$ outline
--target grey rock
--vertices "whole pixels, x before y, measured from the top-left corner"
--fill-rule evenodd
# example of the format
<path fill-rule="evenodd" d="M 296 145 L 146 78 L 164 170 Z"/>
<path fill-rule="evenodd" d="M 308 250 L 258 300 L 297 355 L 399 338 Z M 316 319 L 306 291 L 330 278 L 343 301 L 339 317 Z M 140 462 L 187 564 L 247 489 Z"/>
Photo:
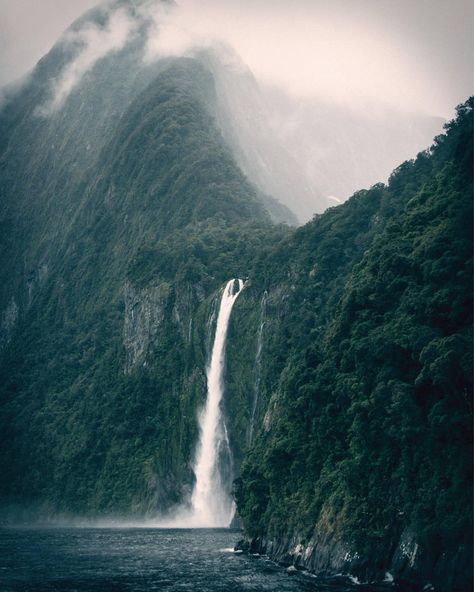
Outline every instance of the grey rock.
<path fill-rule="evenodd" d="M 171 290 L 170 286 L 164 282 L 152 285 L 142 289 L 137 289 L 128 281 L 124 289 L 125 313 L 124 317 L 123 340 L 127 355 L 124 372 L 128 374 L 139 364 L 146 365 L 146 357 L 159 328 L 165 317 L 165 312 Z"/>
<path fill-rule="evenodd" d="M 0 351 L 6 348 L 10 342 L 19 318 L 19 308 L 13 296 L 6 308 L 2 311 L 0 319 Z"/>
<path fill-rule="evenodd" d="M 297 569 L 304 569 L 321 576 L 332 576 L 338 574 L 343 574 L 353 577 L 362 582 L 392 582 L 404 590 L 420 591 L 425 590 L 435 590 L 439 592 L 464 592 L 472 589 L 472 558 L 468 547 L 461 545 L 455 546 L 447 553 L 440 555 L 433 549 L 425 548 L 417 541 L 414 533 L 407 529 L 401 533 L 397 540 L 383 544 L 368 556 L 358 552 L 351 545 L 334 535 L 319 535 L 304 543 L 300 542 L 302 538 L 296 535 L 274 539 L 262 537 L 239 541 L 235 547 L 246 552 L 266 554 L 273 560 L 286 567 L 293 566 Z"/>

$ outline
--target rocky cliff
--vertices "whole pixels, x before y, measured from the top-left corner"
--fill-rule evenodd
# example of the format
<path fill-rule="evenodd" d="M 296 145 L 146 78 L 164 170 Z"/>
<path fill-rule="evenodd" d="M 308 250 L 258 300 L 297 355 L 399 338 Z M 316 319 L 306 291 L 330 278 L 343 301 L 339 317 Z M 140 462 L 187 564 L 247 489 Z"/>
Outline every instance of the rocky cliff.
<path fill-rule="evenodd" d="M 472 100 L 459 108 L 457 120 L 449 124 L 447 135 L 438 138 L 430 151 L 396 169 L 388 185 L 361 192 L 294 233 L 282 251 L 266 261 L 261 292 L 282 294 L 279 308 L 285 311 L 265 349 L 275 366 L 262 387 L 266 402 L 258 435 L 244 460 L 236 489 L 237 505 L 248 535 L 246 545 L 275 559 L 323 573 L 347 572 L 364 581 L 384 579 L 386 572 L 403 586 L 433 586 L 440 590 L 468 590 L 472 578 L 471 549 L 471 423 L 472 360 L 469 345 L 472 338 L 471 280 L 472 232 L 469 222 L 472 205 Z M 282 269 L 283 251 L 288 261 Z"/>

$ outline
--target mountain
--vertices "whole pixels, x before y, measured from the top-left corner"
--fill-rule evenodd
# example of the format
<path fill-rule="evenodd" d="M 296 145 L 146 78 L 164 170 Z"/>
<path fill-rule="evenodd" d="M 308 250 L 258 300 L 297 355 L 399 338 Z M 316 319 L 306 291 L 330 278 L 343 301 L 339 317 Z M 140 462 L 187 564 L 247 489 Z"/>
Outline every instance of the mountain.
<path fill-rule="evenodd" d="M 231 47 L 222 42 L 203 44 L 198 38 L 182 48 L 164 43 L 153 49 L 162 36 L 167 37 L 167 26 L 173 25 L 174 2 L 155 0 L 115 0 L 90 11 L 76 21 L 25 80 L 11 89 L 5 89 L 3 102 L 12 107 L 9 94 L 22 96 L 29 105 L 17 105 L 16 118 L 25 109 L 35 116 L 31 130 L 37 130 L 41 120 L 49 121 L 51 135 L 71 133 L 74 128 L 75 143 L 68 142 L 68 150 L 78 169 L 93 162 L 119 116 L 172 57 L 190 57 L 200 62 L 212 75 L 215 92 L 213 99 L 206 107 L 219 129 L 238 166 L 256 188 L 258 195 L 274 221 L 297 225 L 348 197 L 353 191 L 385 179 L 399 162 L 426 148 L 441 128 L 441 119 L 374 106 L 369 107 L 370 117 L 354 107 L 297 99 L 259 83 Z M 65 145 L 52 142 L 57 149 L 64 150 Z M 2 135 L 5 141 L 9 131 L 3 128 Z M 77 125 L 79 117 L 82 122 L 80 131 Z"/>
<path fill-rule="evenodd" d="M 212 75 L 197 60 L 171 58 L 138 70 L 143 47 L 136 39 L 99 60 L 80 79 L 60 107 L 51 107 L 51 85 L 63 80 L 64 66 L 83 57 L 82 37 L 77 47 L 71 34 L 51 50 L 1 113 L 1 271 L 2 425 L 7 443 L 2 452 L 2 504 L 8 515 L 18 506 L 35 515 L 157 512 L 181 499 L 194 478 L 190 466 L 197 430 L 196 408 L 205 396 L 205 362 L 207 338 L 198 324 L 194 336 L 189 324 L 200 306 L 204 313 L 220 285 L 260 239 L 250 228 L 259 225 L 272 237 L 286 231 L 272 228 L 258 192 L 240 172 L 211 114 L 216 99 Z M 164 275 L 147 283 L 143 278 L 152 264 L 161 266 Z M 100 28 L 104 13 L 98 9 L 86 18 Z M 229 245 L 221 255 L 227 266 L 218 258 L 222 240 Z M 163 351 L 152 363 L 147 353 Z M 215 266 L 201 262 L 202 257 L 215 260 Z M 249 229 L 233 230 L 236 224 L 249 225 Z M 163 451 L 175 450 L 165 460 Z M 33 437 L 35 446 L 24 446 Z M 72 28 L 82 30 L 83 21 Z"/>
<path fill-rule="evenodd" d="M 383 579 L 388 571 L 398 583 L 422 588 L 431 583 L 441 590 L 465 590 L 471 581 L 470 368 L 472 269 L 472 99 L 459 107 L 456 118 L 428 150 L 399 166 L 387 182 L 359 192 L 299 228 L 274 223 L 295 220 L 283 201 L 267 195 L 272 174 L 249 166 L 265 153 L 268 171 L 284 159 L 284 148 L 267 152 L 275 133 L 253 107 L 260 95 L 254 80 L 222 49 L 194 51 L 192 56 L 144 60 L 148 26 L 147 2 L 120 1 L 90 12 L 76 23 L 5 103 L 0 113 L 0 427 L 3 438 L 0 454 L 0 517 L 3 522 L 88 518 L 156 519 L 189 504 L 196 479 L 193 465 L 199 440 L 199 414 L 207 397 L 207 373 L 223 289 L 233 277 L 246 281 L 233 307 L 227 332 L 222 412 L 231 459 L 225 468 L 227 489 L 234 479 L 234 493 L 247 538 L 241 546 L 266 552 L 276 559 L 326 573 L 348 572 L 362 579 Z M 282 179 L 296 178 L 300 160 L 293 157 Z M 254 150 L 247 155 L 237 148 L 251 142 L 251 128 L 257 128 Z M 244 123 L 246 109 L 253 115 Z"/>
<path fill-rule="evenodd" d="M 472 571 L 472 475 L 471 468 L 472 434 L 472 196 L 473 98 L 469 99 L 430 150 L 396 168 L 387 184 L 356 193 L 351 199 L 297 230 L 283 249 L 276 251 L 253 277 L 268 292 L 265 301 L 284 311 L 276 323 L 269 325 L 260 385 L 265 402 L 261 407 L 263 425 L 242 466 L 242 472 L 236 488 L 237 506 L 251 540 L 242 546 L 318 573 L 351 573 L 363 581 L 383 580 L 387 572 L 400 584 L 420 589 L 432 583 L 437 590 L 469 590 Z"/>
<path fill-rule="evenodd" d="M 394 168 L 420 151 L 428 148 L 434 136 L 440 133 L 445 122 L 442 118 L 399 110 L 392 107 L 374 104 L 365 105 L 332 103 L 318 99 L 295 99 L 278 89 L 262 87 L 262 92 L 269 110 L 270 126 L 277 131 L 279 140 L 300 164 L 309 187 L 317 188 L 320 194 L 332 205 L 342 202 L 360 188 L 368 188 L 379 182 L 386 182 Z"/>
<path fill-rule="evenodd" d="M 220 44 L 207 51 L 196 51 L 197 55 L 213 73 L 218 101 L 218 124 L 239 165 L 248 178 L 265 194 L 271 195 L 294 212 L 300 223 L 306 222 L 329 207 L 345 201 L 355 191 L 388 179 L 393 169 L 400 163 L 429 146 L 433 137 L 441 132 L 444 122 L 442 118 L 407 112 L 379 105 L 355 106 L 292 97 L 283 91 L 259 83 L 230 47 Z"/>
<path fill-rule="evenodd" d="M 236 160 L 244 173 L 265 195 L 271 195 L 297 215 L 294 223 L 306 221 L 316 213 L 321 213 L 331 205 L 330 201 L 321 194 L 317 184 L 310 184 L 309 179 L 300 160 L 287 149 L 288 144 L 279 137 L 279 127 L 272 122 L 270 106 L 262 89 L 252 74 L 231 48 L 221 44 L 213 47 L 212 51 L 199 52 L 200 57 L 209 68 L 215 78 L 218 103 L 218 122 L 227 144 L 231 147 Z"/>

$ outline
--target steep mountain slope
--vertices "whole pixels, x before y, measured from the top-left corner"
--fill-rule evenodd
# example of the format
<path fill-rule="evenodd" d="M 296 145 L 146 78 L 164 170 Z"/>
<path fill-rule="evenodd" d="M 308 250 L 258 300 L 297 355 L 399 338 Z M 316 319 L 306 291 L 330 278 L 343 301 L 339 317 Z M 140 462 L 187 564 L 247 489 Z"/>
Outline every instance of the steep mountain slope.
<path fill-rule="evenodd" d="M 375 122 L 350 108 L 296 102 L 283 95 L 260 86 L 232 49 L 220 42 L 205 49 L 196 43 L 182 53 L 199 61 L 213 75 L 216 91 L 214 99 L 207 105 L 235 159 L 247 177 L 258 189 L 259 197 L 275 222 L 303 223 L 332 204 L 332 194 L 344 200 L 353 190 L 384 178 L 395 163 L 428 145 L 441 122 L 432 118 L 389 112 Z M 61 190 L 88 166 L 93 166 L 96 158 L 120 117 L 145 86 L 165 67 L 169 56 L 181 55 L 173 48 L 150 54 L 149 45 L 158 40 L 176 8 L 173 2 L 145 0 L 117 0 L 99 6 L 78 19 L 23 83 L 23 87 L 6 106 L 8 116 L 1 118 L 2 143 L 5 148 L 14 129 L 16 142 L 23 152 L 16 156 L 39 166 L 40 176 L 50 166 L 61 178 Z M 32 192 L 37 181 L 28 169 Z M 33 152 L 24 151 L 27 144 Z"/>
<path fill-rule="evenodd" d="M 0 111 L 0 187 L 1 193 L 0 322 L 2 425 L 7 443 L 1 452 L 3 516 L 47 516 L 61 513 L 89 515 L 157 513 L 186 498 L 194 478 L 190 467 L 197 437 L 197 409 L 206 393 L 204 371 L 209 343 L 209 316 L 217 293 L 229 274 L 245 276 L 252 254 L 266 236 L 280 237 L 288 230 L 270 227 L 264 205 L 291 219 L 291 213 L 268 196 L 263 197 L 243 176 L 226 145 L 216 122 L 217 105 L 214 78 L 198 60 L 165 58 L 146 63 L 143 58 L 148 22 L 139 11 L 143 3 L 118 2 L 92 11 L 76 22 Z M 129 33 L 118 42 L 119 25 Z"/>
<path fill-rule="evenodd" d="M 199 57 L 213 73 L 216 84 L 218 122 L 227 144 L 231 147 L 237 161 L 248 178 L 267 195 L 271 195 L 297 215 L 294 221 L 305 222 L 316 213 L 322 213 L 332 203 L 321 194 L 317 183 L 309 184 L 309 177 L 300 161 L 288 148 L 288 144 L 280 139 L 277 128 L 271 124 L 271 112 L 270 107 L 262 90 L 250 71 L 240 60 L 232 49 L 221 44 L 209 50 L 198 52 Z M 275 219 L 284 221 L 289 219 L 281 216 Z"/>
<path fill-rule="evenodd" d="M 81 173 L 75 173 L 74 148 L 61 150 L 62 158 L 45 149 L 55 119 L 26 140 L 31 127 L 24 123 L 14 129 L 22 143 L 11 138 L 2 157 L 5 184 L 3 189 L 2 282 L 4 305 L 2 312 L 2 429 L 8 444 L 2 449 L 2 503 L 8 514 L 17 505 L 42 516 L 52 513 L 140 513 L 162 509 L 180 500 L 193 478 L 190 466 L 196 435 L 196 408 L 205 394 L 204 370 L 208 337 L 204 332 L 208 321 L 191 326 L 192 319 L 207 310 L 221 282 L 211 275 L 205 283 L 192 261 L 192 238 L 198 227 L 211 233 L 208 250 L 214 233 L 233 243 L 232 225 L 258 221 L 265 227 L 267 216 L 253 189 L 235 165 L 207 108 L 213 97 L 212 77 L 195 60 L 168 60 L 167 65 L 124 112 L 91 166 L 81 165 Z M 144 287 L 131 282 L 127 273 L 140 278 L 139 266 L 145 267 L 143 252 L 157 247 L 170 235 L 189 245 L 187 260 L 173 272 L 166 265 L 165 274 Z M 242 229 L 248 246 L 259 240 L 255 233 Z M 235 259 L 244 259 L 246 249 L 241 248 Z M 27 155 L 19 154 L 23 141 Z M 283 231 L 268 229 L 274 235 Z"/>
<path fill-rule="evenodd" d="M 267 382 L 267 397 L 271 395 L 263 419 L 263 428 L 244 463 L 237 491 L 238 508 L 252 540 L 252 548 L 319 572 L 351 572 L 363 580 L 382 579 L 387 570 L 399 581 L 422 587 L 430 581 L 440 590 L 468 590 L 471 581 L 472 483 L 471 462 L 472 382 L 472 155 L 473 99 L 459 108 L 457 120 L 449 125 L 447 135 L 439 137 L 430 151 L 396 169 L 387 187 L 381 186 L 356 194 L 346 204 L 328 212 L 296 232 L 285 254 L 291 279 L 278 278 L 283 252 L 274 254 L 273 264 L 266 262 L 268 301 L 282 293 L 285 309 L 265 365 L 286 356 L 284 363 L 273 366 L 279 379 Z"/>

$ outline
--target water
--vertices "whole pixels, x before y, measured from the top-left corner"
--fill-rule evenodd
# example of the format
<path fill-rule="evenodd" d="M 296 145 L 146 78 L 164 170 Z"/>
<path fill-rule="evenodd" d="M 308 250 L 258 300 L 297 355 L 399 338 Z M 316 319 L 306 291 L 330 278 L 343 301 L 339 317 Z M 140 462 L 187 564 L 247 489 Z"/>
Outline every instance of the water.
<path fill-rule="evenodd" d="M 0 532 L 0 592 L 189 592 L 324 592 L 348 592 L 358 590 L 390 590 L 390 587 L 371 588 L 364 586 L 356 586 L 342 579 L 320 580 L 304 574 L 288 575 L 285 569 L 274 564 L 267 559 L 232 553 L 232 548 L 241 533 L 227 529 L 150 529 L 126 528 L 104 529 L 92 528 L 24 529 L 2 528 Z"/>
<path fill-rule="evenodd" d="M 196 480 L 191 502 L 192 512 L 187 522 L 191 526 L 228 526 L 232 520 L 233 504 L 230 494 L 232 474 L 226 479 L 222 471 L 231 464 L 232 458 L 225 423 L 220 410 L 224 389 L 223 375 L 225 358 L 225 350 L 228 326 L 233 306 L 244 285 L 242 280 L 230 280 L 225 286 L 221 299 L 210 363 L 207 369 L 207 380 L 208 390 L 206 404 L 199 418 L 200 436 L 194 469 Z"/>
<path fill-rule="evenodd" d="M 199 415 L 199 439 L 195 454 L 194 471 L 196 479 L 190 502 L 174 510 L 170 514 L 159 517 L 152 524 L 161 528 L 220 528 L 229 526 L 235 512 L 235 505 L 231 496 L 232 482 L 234 477 L 232 459 L 227 430 L 220 406 L 224 393 L 224 376 L 226 339 L 231 312 L 236 300 L 244 286 L 243 280 L 231 279 L 224 287 L 220 301 L 211 356 L 206 372 L 207 382 L 207 395 L 205 404 Z M 213 312 L 208 325 L 210 329 L 215 312 Z"/>

